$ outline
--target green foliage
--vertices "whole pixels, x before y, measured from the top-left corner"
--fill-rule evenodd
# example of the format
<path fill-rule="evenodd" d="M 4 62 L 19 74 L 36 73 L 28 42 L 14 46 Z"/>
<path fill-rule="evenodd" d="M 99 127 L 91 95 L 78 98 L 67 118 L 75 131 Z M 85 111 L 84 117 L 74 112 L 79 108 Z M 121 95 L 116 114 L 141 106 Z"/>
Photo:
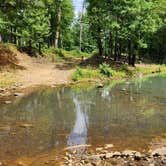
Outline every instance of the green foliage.
<path fill-rule="evenodd" d="M 100 69 L 100 73 L 107 76 L 108 77 L 112 76 L 112 69 L 109 67 L 110 66 L 105 63 L 102 64 L 100 64 L 99 69 Z"/>
<path fill-rule="evenodd" d="M 126 76 L 126 73 L 122 71 L 116 71 L 112 69 L 106 64 L 101 64 L 103 65 L 100 65 L 99 69 L 93 69 L 89 67 L 90 68 L 83 68 L 77 67 L 77 68 L 74 72 L 72 76 L 72 80 L 75 81 L 87 79 L 108 79 L 108 77 L 113 76 L 110 78 L 122 78 Z"/>
<path fill-rule="evenodd" d="M 72 80 L 75 81 L 82 80 L 83 79 L 98 78 L 102 77 L 102 76 L 99 72 L 98 70 L 90 69 L 84 69 L 79 67 L 78 66 L 72 76 Z"/>
<path fill-rule="evenodd" d="M 105 63 L 101 64 L 100 63 L 99 70 L 100 68 L 100 73 L 108 77 L 112 77 L 110 76 L 115 77 L 125 77 L 126 75 L 127 74 L 123 71 L 116 71 L 109 67 L 109 65 Z"/>

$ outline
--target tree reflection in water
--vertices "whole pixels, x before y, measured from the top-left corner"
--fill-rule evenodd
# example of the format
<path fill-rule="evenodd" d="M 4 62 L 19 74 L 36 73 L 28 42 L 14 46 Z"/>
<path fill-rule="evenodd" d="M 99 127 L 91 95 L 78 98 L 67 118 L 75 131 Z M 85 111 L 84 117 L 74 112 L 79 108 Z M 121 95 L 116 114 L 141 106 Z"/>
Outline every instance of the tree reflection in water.
<path fill-rule="evenodd" d="M 90 108 L 88 104 L 87 105 L 86 100 L 79 99 L 79 95 L 75 94 L 73 94 L 73 100 L 75 107 L 76 117 L 74 126 L 68 138 L 67 143 L 68 146 L 82 145 L 86 144 L 87 139 L 88 123 L 88 116 L 87 111 L 91 109 Z M 84 150 L 84 148 L 82 148 L 78 150 L 80 151 L 78 152 L 83 152 Z"/>

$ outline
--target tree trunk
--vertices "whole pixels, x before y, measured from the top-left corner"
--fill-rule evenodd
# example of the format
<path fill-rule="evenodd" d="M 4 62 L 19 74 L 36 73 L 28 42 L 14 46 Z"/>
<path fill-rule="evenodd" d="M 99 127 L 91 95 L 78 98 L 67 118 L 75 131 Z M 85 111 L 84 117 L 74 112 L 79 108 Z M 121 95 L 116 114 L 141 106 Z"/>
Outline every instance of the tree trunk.
<path fill-rule="evenodd" d="M 131 51 L 132 53 L 131 44 L 131 39 L 129 39 L 128 44 L 128 64 L 131 65 Z"/>
<path fill-rule="evenodd" d="M 39 43 L 38 47 L 39 55 L 42 55 L 41 48 L 41 43 Z"/>
<path fill-rule="evenodd" d="M 115 36 L 115 42 L 114 55 L 114 61 L 118 60 L 117 59 L 117 52 L 118 44 L 117 46 L 118 42 L 117 44 L 118 40 L 117 42 L 117 36 L 118 34 L 116 29 Z"/>
<path fill-rule="evenodd" d="M 56 48 L 58 48 L 58 44 L 60 35 L 60 29 L 61 15 L 61 6 L 59 6 L 58 11 L 58 15 L 57 13 L 58 19 L 57 20 L 58 24 L 57 22 L 57 28 L 55 33 L 55 37 L 54 46 Z"/>
<path fill-rule="evenodd" d="M 103 54 L 103 49 L 101 39 L 102 38 L 98 37 L 98 42 L 97 40 L 99 52 L 99 57 L 102 58 Z"/>
<path fill-rule="evenodd" d="M 0 35 L 0 43 L 2 43 L 3 42 L 1 34 Z"/>
<path fill-rule="evenodd" d="M 113 46 L 112 33 L 110 29 L 110 41 L 109 39 L 110 45 L 110 50 L 109 48 L 110 51 L 109 52 L 111 57 L 113 54 Z"/>
<path fill-rule="evenodd" d="M 82 12 L 81 11 L 80 24 L 80 40 L 79 38 L 80 43 L 78 44 L 80 44 L 80 48 L 79 48 L 81 53 L 82 49 L 82 43 L 83 29 L 83 17 L 85 6 L 85 1 L 83 1 Z"/>
<path fill-rule="evenodd" d="M 131 59 L 131 64 L 134 68 L 136 59 L 136 54 L 134 52 Z"/>

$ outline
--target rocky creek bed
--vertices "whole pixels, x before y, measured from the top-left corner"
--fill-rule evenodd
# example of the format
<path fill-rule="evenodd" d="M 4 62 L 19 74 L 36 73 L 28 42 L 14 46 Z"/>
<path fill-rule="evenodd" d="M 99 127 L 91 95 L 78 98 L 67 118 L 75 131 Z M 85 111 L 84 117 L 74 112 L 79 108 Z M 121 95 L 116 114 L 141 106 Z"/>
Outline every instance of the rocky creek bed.
<path fill-rule="evenodd" d="M 142 166 L 165 166 L 166 164 L 166 147 L 164 147 L 158 148 L 148 153 L 141 153 L 137 151 L 129 150 L 121 151 L 112 151 L 111 149 L 112 145 L 105 145 L 107 146 L 97 148 L 94 150 L 89 150 L 86 148 L 81 149 L 80 147 L 76 148 L 74 146 L 73 150 L 71 147 L 70 149 L 66 151 L 66 155 L 63 159 L 62 165 L 67 166 L 109 166 L 113 165 L 124 166 L 137 166 L 135 165 Z"/>

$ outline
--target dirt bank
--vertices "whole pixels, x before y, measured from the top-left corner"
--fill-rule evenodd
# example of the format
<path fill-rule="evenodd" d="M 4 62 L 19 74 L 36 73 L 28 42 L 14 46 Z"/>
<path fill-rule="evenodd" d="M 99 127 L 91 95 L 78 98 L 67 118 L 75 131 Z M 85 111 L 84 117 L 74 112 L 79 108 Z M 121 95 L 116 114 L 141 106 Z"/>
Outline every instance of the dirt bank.
<path fill-rule="evenodd" d="M 71 79 L 70 78 L 74 69 L 70 62 L 69 64 L 66 63 L 53 63 L 47 59 L 46 58 L 38 57 L 31 57 L 24 53 L 19 52 L 17 49 L 12 48 L 0 45 L 0 68 L 0 92 L 1 96 L 0 97 L 7 96 L 9 95 L 9 91 L 13 90 L 24 89 L 28 87 L 33 87 L 39 85 L 52 85 L 67 84 L 69 83 Z"/>

